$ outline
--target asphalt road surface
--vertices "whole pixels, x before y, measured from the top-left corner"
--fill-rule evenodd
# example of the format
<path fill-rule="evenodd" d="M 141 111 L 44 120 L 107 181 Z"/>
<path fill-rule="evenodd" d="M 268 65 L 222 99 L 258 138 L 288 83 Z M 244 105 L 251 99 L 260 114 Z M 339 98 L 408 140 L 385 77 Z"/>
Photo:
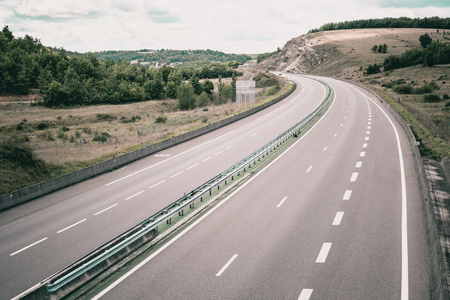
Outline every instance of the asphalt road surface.
<path fill-rule="evenodd" d="M 295 80 L 298 84 L 296 91 L 284 100 L 257 114 L 208 134 L 133 163 L 121 169 L 72 186 L 19 206 L 0 213 L 0 299 L 10 299 L 63 268 L 98 246 L 125 231 L 229 167 L 301 120 L 319 104 L 325 94 L 324 86 L 312 79 L 296 77 Z"/>
<path fill-rule="evenodd" d="M 335 89 L 336 99 L 329 111 L 311 131 L 269 166 L 228 197 L 206 215 L 190 226 L 164 247 L 116 281 L 97 296 L 103 299 L 353 299 L 429 299 L 430 282 L 425 235 L 413 161 L 405 135 L 382 105 L 366 92 L 349 84 L 330 79 L 324 79 Z M 300 97 L 293 103 L 303 103 Z"/>

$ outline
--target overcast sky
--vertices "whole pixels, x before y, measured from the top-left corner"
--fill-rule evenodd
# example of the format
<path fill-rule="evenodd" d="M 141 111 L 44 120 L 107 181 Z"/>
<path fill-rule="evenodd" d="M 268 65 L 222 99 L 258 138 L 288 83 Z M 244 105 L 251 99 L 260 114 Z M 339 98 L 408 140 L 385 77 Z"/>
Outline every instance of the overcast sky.
<path fill-rule="evenodd" d="M 209 49 L 232 53 L 246 53 L 250 54 L 267 52 L 282 48 L 288 40 L 306 33 L 309 29 L 317 28 L 326 23 L 361 19 L 405 16 L 410 18 L 435 16 L 450 17 L 450 0 L 278 0 L 274 1 L 262 0 L 72 0 L 0 0 L 0 20 L 2 27 L 8 25 L 16 38 L 27 34 L 39 39 L 46 46 L 62 47 L 68 50 L 81 52 L 111 50 L 172 49 Z"/>

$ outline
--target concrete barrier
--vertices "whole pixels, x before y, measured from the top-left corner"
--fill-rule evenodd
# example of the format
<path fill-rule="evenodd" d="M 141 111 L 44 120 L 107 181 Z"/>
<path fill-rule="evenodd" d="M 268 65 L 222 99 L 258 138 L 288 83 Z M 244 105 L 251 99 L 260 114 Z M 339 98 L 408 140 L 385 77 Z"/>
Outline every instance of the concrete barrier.
<path fill-rule="evenodd" d="M 106 172 L 114 170 L 139 159 L 168 148 L 187 141 L 247 117 L 264 109 L 280 101 L 290 95 L 296 88 L 295 82 L 290 91 L 283 95 L 275 99 L 261 105 L 239 114 L 220 121 L 160 142 L 150 145 L 146 147 L 82 169 L 38 184 L 33 185 L 11 193 L 0 196 L 0 211 L 4 210 L 37 198 L 66 187 L 94 177 Z"/>

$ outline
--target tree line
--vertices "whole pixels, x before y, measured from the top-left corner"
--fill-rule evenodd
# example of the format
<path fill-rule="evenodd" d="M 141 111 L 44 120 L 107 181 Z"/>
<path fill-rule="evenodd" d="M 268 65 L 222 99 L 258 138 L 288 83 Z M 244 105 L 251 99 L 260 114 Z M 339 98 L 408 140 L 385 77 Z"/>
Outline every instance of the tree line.
<path fill-rule="evenodd" d="M 435 41 L 430 38 L 428 34 L 424 34 L 419 37 L 422 49 L 411 49 L 399 55 L 388 55 L 382 64 L 377 64 L 369 65 L 366 70 L 367 75 L 373 74 L 381 72 L 381 67 L 386 71 L 417 65 L 422 65 L 430 67 L 435 65 L 444 64 L 450 64 L 450 44 L 446 44 L 442 43 L 438 40 Z"/>
<path fill-rule="evenodd" d="M 43 46 L 40 41 L 27 35 L 22 38 L 16 38 L 6 25 L 0 33 L 0 95 L 17 94 L 23 95 L 38 91 L 43 95 L 42 104 L 49 107 L 62 107 L 101 104 L 118 104 L 157 99 L 173 98 L 177 100 L 178 87 L 188 80 L 190 85 L 196 86 L 195 94 L 199 95 L 203 92 L 210 95 L 215 86 L 207 78 L 229 77 L 243 75 L 235 70 L 238 62 L 220 63 L 214 63 L 198 68 L 186 68 L 182 69 L 164 66 L 158 69 L 135 66 L 124 60 L 98 59 L 95 54 L 91 53 L 84 55 L 70 55 L 63 49 L 53 49 Z M 201 85 L 198 79 L 206 79 Z"/>
<path fill-rule="evenodd" d="M 431 17 L 419 18 L 415 18 L 413 19 L 405 17 L 398 18 L 367 19 L 350 21 L 334 23 L 327 23 L 317 28 L 309 30 L 308 34 L 309 33 L 324 31 L 351 29 L 374 28 L 429 28 L 450 29 L 450 18 Z"/>

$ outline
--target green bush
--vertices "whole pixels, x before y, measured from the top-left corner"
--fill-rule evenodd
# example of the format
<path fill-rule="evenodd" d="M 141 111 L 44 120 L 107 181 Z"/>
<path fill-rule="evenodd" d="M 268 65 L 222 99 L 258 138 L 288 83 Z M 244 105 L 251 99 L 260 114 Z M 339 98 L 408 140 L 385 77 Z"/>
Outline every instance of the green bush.
<path fill-rule="evenodd" d="M 267 95 L 270 96 L 277 94 L 281 89 L 282 88 L 278 85 L 273 87 L 272 87 L 267 91 Z"/>
<path fill-rule="evenodd" d="M 401 85 L 397 85 L 393 88 L 396 93 L 401 94 L 411 94 L 413 91 L 413 87 L 409 84 L 399 84 Z"/>
<path fill-rule="evenodd" d="M 435 94 L 427 94 L 425 95 L 424 96 L 424 102 L 429 103 L 437 103 L 441 101 L 441 99 L 439 95 Z"/>
<path fill-rule="evenodd" d="M 158 116 L 155 121 L 155 123 L 166 123 L 167 121 L 167 116 Z"/>
<path fill-rule="evenodd" d="M 50 127 L 50 124 L 46 121 L 40 121 L 42 122 L 38 123 L 37 128 L 39 130 L 44 130 Z"/>

